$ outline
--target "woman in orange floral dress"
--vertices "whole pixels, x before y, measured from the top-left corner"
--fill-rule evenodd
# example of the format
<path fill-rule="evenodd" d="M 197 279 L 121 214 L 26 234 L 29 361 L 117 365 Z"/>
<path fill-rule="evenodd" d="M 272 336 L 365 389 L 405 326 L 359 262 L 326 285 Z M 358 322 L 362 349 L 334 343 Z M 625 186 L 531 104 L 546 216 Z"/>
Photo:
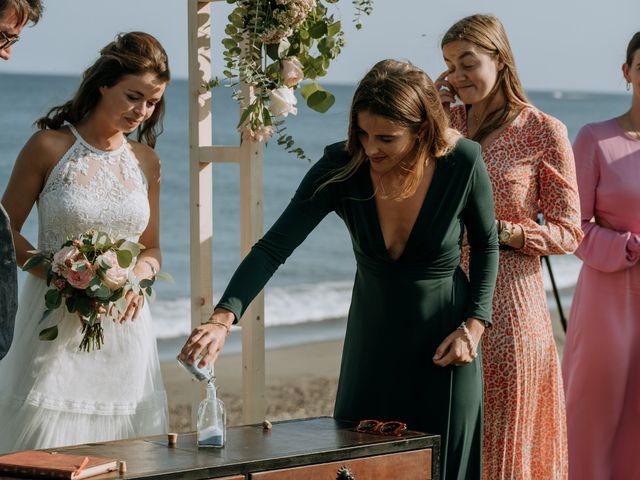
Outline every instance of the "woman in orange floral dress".
<path fill-rule="evenodd" d="M 501 247 L 498 278 L 493 303 L 493 326 L 487 330 L 483 338 L 484 394 L 483 479 L 551 480 L 567 478 L 567 443 L 563 386 L 541 272 L 540 255 L 573 253 L 581 239 L 579 204 L 572 151 L 565 126 L 558 120 L 540 111 L 529 103 L 518 77 L 512 52 L 502 24 L 495 16 L 474 15 L 459 21 L 448 30 L 442 41 L 443 55 L 448 68 L 436 81 L 446 108 L 459 97 L 463 104 L 449 109 L 452 126 L 482 145 L 484 159 L 492 182 Z M 538 213 L 544 214 L 545 225 L 538 225 Z"/>

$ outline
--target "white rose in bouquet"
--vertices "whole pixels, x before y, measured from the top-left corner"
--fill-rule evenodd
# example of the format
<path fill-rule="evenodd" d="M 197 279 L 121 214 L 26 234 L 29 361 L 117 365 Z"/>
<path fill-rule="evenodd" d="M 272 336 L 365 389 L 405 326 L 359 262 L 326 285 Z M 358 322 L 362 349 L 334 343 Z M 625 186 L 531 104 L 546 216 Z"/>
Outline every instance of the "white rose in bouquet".
<path fill-rule="evenodd" d="M 297 115 L 297 109 L 295 106 L 297 103 L 297 99 L 292 88 L 284 86 L 271 91 L 269 94 L 270 103 L 269 110 L 272 115 L 277 117 L 281 116 L 285 117 L 289 114 Z"/>
<path fill-rule="evenodd" d="M 129 269 L 121 267 L 118 263 L 116 251 L 109 250 L 101 255 L 101 258 L 110 264 L 112 267 L 106 270 L 102 279 L 103 284 L 113 291 L 123 286 L 127 282 Z"/>

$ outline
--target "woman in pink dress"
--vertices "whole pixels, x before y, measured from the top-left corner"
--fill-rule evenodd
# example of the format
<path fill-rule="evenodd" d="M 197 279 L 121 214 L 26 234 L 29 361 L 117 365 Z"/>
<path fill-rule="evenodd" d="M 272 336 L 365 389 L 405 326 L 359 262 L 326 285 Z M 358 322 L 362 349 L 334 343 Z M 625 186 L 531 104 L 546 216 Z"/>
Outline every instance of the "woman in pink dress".
<path fill-rule="evenodd" d="M 574 149 L 581 202 L 582 222 L 585 238 L 575 254 L 584 261 L 573 300 L 563 360 L 563 369 L 566 391 L 570 470 L 570 478 L 583 480 L 618 479 L 640 479 L 640 465 L 637 458 L 640 441 L 640 377 L 637 370 L 640 359 L 640 209 L 640 84 L 640 31 L 633 36 L 628 46 L 626 60 L 622 67 L 628 90 L 633 88 L 631 110 L 616 118 L 583 126 L 575 140 Z"/>
<path fill-rule="evenodd" d="M 502 24 L 495 16 L 474 15 L 459 21 L 448 30 L 442 41 L 443 55 L 448 68 L 437 81 L 443 103 L 450 105 L 458 97 L 464 104 L 450 108 L 451 126 L 482 145 L 484 159 L 492 182 L 501 247 L 498 278 L 493 301 L 493 326 L 487 329 L 482 341 L 484 380 L 483 479 L 554 480 L 567 478 L 567 450 L 564 397 L 559 361 L 552 330 L 541 272 L 541 255 L 573 253 L 582 237 L 574 162 L 565 126 L 529 103 L 519 80 L 510 46 Z M 537 219 L 540 212 L 547 223 L 539 226 Z"/>

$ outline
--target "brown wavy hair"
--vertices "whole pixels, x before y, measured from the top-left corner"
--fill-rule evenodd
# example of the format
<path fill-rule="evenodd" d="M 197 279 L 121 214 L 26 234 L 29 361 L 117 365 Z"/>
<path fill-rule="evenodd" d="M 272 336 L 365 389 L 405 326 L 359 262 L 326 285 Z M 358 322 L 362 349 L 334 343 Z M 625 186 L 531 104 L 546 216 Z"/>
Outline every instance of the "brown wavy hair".
<path fill-rule="evenodd" d="M 30 21 L 35 25 L 40 19 L 42 14 L 43 8 L 41 0 L 0 0 L 0 15 L 4 15 L 9 9 L 13 9 L 15 11 L 19 25 L 23 25 Z"/>
<path fill-rule="evenodd" d="M 640 50 L 640 31 L 634 34 L 628 44 L 626 54 L 626 64 L 630 67 L 632 66 L 633 58 L 636 51 Z"/>
<path fill-rule="evenodd" d="M 489 94 L 489 100 L 487 104 L 491 106 L 491 101 L 500 91 L 506 100 L 504 107 L 489 113 L 484 124 L 471 138 L 479 143 L 492 132 L 505 124 L 516 110 L 530 104 L 518 75 L 512 50 L 503 25 L 497 17 L 492 15 L 476 14 L 463 18 L 450 27 L 443 37 L 441 43 L 441 48 L 454 41 L 465 41 L 473 44 L 486 54 L 496 57 L 504 66 L 498 73 L 496 83 Z"/>
<path fill-rule="evenodd" d="M 343 181 L 351 177 L 367 159 L 366 154 L 359 139 L 358 113 L 365 111 L 385 118 L 396 125 L 407 128 L 418 137 L 414 150 L 403 160 L 402 165 L 406 173 L 400 193 L 393 199 L 400 200 L 413 196 L 423 176 L 427 160 L 446 155 L 453 146 L 448 132 L 449 122 L 441 104 L 438 93 L 432 81 L 424 71 L 409 63 L 388 59 L 377 63 L 358 84 L 351 105 L 348 130 L 347 149 L 351 160 L 319 188 L 331 183 Z"/>
<path fill-rule="evenodd" d="M 167 54 L 156 38 L 144 32 L 131 32 L 118 35 L 116 39 L 103 48 L 97 61 L 83 73 L 81 83 L 73 98 L 62 105 L 54 107 L 43 117 L 34 122 L 39 129 L 59 129 L 66 123 L 75 124 L 91 113 L 101 98 L 100 87 L 111 87 L 119 82 L 125 75 L 140 75 L 151 72 L 161 81 L 170 82 L 170 74 Z M 165 104 L 163 95 L 149 118 L 137 128 L 137 140 L 154 148 L 158 136 L 162 133 L 162 121 L 164 114 Z"/>

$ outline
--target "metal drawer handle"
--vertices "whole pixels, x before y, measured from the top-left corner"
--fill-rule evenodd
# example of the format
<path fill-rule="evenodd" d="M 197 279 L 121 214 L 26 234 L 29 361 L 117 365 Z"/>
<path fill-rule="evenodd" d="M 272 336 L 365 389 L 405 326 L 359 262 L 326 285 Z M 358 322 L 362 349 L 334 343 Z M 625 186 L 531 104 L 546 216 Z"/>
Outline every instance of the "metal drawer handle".
<path fill-rule="evenodd" d="M 348 467 L 349 466 L 344 465 L 338 470 L 336 480 L 356 480 L 355 476 L 353 475 Z"/>

